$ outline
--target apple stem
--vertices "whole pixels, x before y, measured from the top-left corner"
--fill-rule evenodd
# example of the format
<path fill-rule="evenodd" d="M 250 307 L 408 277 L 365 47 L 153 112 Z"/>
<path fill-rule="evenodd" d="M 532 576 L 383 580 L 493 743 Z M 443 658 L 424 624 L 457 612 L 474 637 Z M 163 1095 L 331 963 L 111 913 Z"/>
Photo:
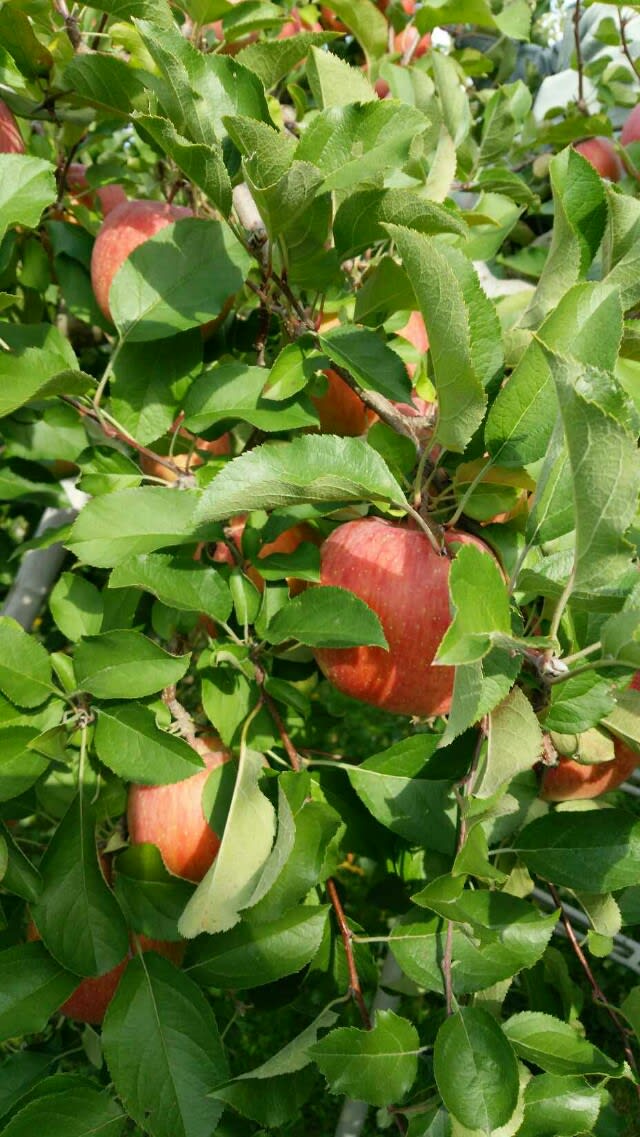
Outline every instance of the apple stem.
<path fill-rule="evenodd" d="M 447 528 L 451 528 L 455 526 L 464 510 L 466 503 L 476 488 L 483 480 L 487 472 L 493 465 L 493 458 L 489 458 L 485 465 L 481 469 L 468 487 L 459 503 L 457 508 L 451 518 L 447 523 Z"/>
<path fill-rule="evenodd" d="M 428 523 L 417 510 L 405 503 L 390 503 L 396 508 L 404 510 L 416 523 L 423 532 L 428 538 L 434 550 L 439 556 L 443 555 L 443 548 L 434 532 Z"/>

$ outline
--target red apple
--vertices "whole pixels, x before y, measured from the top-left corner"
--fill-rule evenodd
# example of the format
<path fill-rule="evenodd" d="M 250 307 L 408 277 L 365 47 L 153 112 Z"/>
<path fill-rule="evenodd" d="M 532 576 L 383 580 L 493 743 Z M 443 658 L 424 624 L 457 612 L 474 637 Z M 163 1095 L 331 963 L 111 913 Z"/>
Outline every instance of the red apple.
<path fill-rule="evenodd" d="M 16 153 L 21 154 L 25 153 L 25 146 L 16 120 L 13 114 L 9 108 L 4 102 L 0 101 L 0 153 Z"/>
<path fill-rule="evenodd" d="M 543 768 L 541 788 L 541 797 L 545 800 L 552 802 L 581 799 L 592 799 L 620 786 L 640 763 L 640 754 L 633 751 L 619 739 L 614 739 L 615 758 L 611 761 L 589 765 L 567 758 L 561 757 L 557 766 Z M 631 689 L 640 690 L 640 672 L 637 672 L 631 683 Z"/>
<path fill-rule="evenodd" d="M 625 146 L 633 142 L 640 140 L 640 103 L 632 109 L 623 126 L 620 137 L 621 143 Z"/>
<path fill-rule="evenodd" d="M 119 205 L 128 201 L 127 196 L 121 185 L 111 184 L 92 190 L 86 177 L 86 166 L 82 163 L 70 163 L 66 172 L 66 184 L 73 197 L 73 201 L 84 205 L 88 208 L 96 208 L 96 197 L 104 217 Z"/>
<path fill-rule="evenodd" d="M 367 646 L 339 649 L 316 649 L 315 656 L 326 677 L 343 693 L 395 713 L 425 716 L 445 714 L 450 710 L 455 668 L 432 664 L 441 640 L 451 621 L 448 584 L 451 561 L 447 555 L 438 555 L 423 531 L 372 517 L 343 524 L 324 542 L 321 552 L 321 584 L 346 588 L 366 602 L 379 616 L 390 650 Z M 446 535 L 446 544 L 473 543 L 485 551 L 487 547 L 473 536 L 452 531 Z"/>
<path fill-rule="evenodd" d="M 111 319 L 109 304 L 109 293 L 114 276 L 132 251 L 162 229 L 181 218 L 194 216 L 190 208 L 154 201 L 133 200 L 126 201 L 112 209 L 102 225 L 94 244 L 91 261 L 91 280 L 97 303 L 106 318 Z"/>
<path fill-rule="evenodd" d="M 297 7 L 295 6 L 291 8 L 290 18 L 281 28 L 276 38 L 279 40 L 291 37 L 305 31 L 322 31 L 322 27 L 319 22 L 315 21 L 311 23 L 305 20 L 301 17 Z"/>
<path fill-rule="evenodd" d="M 197 881 L 202 879 L 218 853 L 220 841 L 205 819 L 202 807 L 202 793 L 210 771 L 231 759 L 229 752 L 221 748 L 220 740 L 214 737 L 198 739 L 198 749 L 206 768 L 176 784 L 149 786 L 132 784 L 129 789 L 128 816 L 129 833 L 132 844 L 150 842 L 157 846 L 169 871 L 188 880 Z"/>
<path fill-rule="evenodd" d="M 302 522 L 280 533 L 273 541 L 265 543 L 260 549 L 257 559 L 262 559 L 277 553 L 287 554 L 295 551 L 301 543 L 307 541 L 317 545 L 321 543 L 320 533 L 309 524 Z M 226 531 L 238 550 L 242 551 L 242 537 L 246 525 L 247 515 L 243 514 L 231 519 Z M 226 542 L 217 542 L 212 558 L 213 562 L 234 565 L 238 563 L 231 550 Z M 264 591 L 265 584 L 264 579 L 253 565 L 245 561 L 243 568 L 246 574 L 260 592 Z M 290 594 L 296 596 L 307 587 L 307 582 L 293 578 L 287 578 Z"/>
<path fill-rule="evenodd" d="M 377 417 L 376 413 L 366 407 L 360 398 L 334 370 L 328 369 L 323 372 L 328 381 L 328 390 L 321 396 L 311 396 L 319 415 L 321 432 L 347 436 L 358 436 L 364 434 Z"/>
<path fill-rule="evenodd" d="M 421 37 L 417 29 L 413 25 L 409 25 L 394 36 L 394 51 L 403 56 L 407 56 L 411 59 L 417 59 L 424 55 L 431 47 L 431 37 L 430 33 L 426 33 Z"/>
<path fill-rule="evenodd" d="M 322 5 L 320 10 L 321 14 L 321 20 L 324 27 L 330 30 L 341 32 L 345 32 L 348 30 L 346 26 L 335 14 L 329 6 Z"/>
<path fill-rule="evenodd" d="M 588 138 L 575 145 L 575 150 L 583 156 L 601 176 L 615 182 L 619 181 L 622 175 L 622 167 L 614 146 L 608 138 L 604 137 Z"/>

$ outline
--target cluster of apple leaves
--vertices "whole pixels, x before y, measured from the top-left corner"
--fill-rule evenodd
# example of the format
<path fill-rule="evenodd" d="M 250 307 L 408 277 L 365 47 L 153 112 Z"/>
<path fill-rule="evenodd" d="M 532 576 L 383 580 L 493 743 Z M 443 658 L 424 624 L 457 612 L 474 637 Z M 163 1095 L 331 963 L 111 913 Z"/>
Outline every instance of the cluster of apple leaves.
<path fill-rule="evenodd" d="M 640 925 L 640 818 L 624 796 L 552 807 L 540 800 L 535 769 L 547 731 L 576 736 L 600 725 L 640 753 L 640 695 L 626 688 L 640 664 L 638 338 L 640 211 L 634 178 L 612 188 L 566 143 L 584 134 L 608 133 L 604 114 L 538 122 L 524 81 L 499 82 L 491 52 L 434 49 L 411 60 L 389 48 L 410 17 L 398 2 L 382 13 L 370 0 L 333 0 L 347 33 L 316 26 L 319 6 L 300 8 L 306 23 L 280 39 L 290 4 L 189 0 L 174 9 L 157 0 L 101 0 L 79 11 L 11 1 L 0 10 L 0 94 L 19 118 L 27 152 L 0 155 L 0 368 L 5 612 L 0 621 L 0 866 L 4 927 L 0 952 L 1 1136 L 142 1132 L 158 1137 L 294 1133 L 327 1091 L 377 1107 L 380 1128 L 396 1122 L 411 1136 L 624 1134 L 619 1102 L 635 1099 L 629 1055 L 640 1055 L 640 986 L 607 995 L 622 1030 L 594 1008 L 578 962 L 551 940 L 559 912 L 540 905 L 536 885 L 582 908 L 590 924 L 585 947 L 596 970 L 623 926 Z M 304 520 L 321 536 L 367 511 L 399 521 L 411 511 L 424 438 L 393 413 L 413 389 L 439 408 L 428 449 L 440 448 L 433 518 L 481 534 L 502 565 L 469 545 L 458 553 L 450 572 L 452 622 L 437 657 L 457 669 L 451 714 L 427 723 L 378 714 L 332 691 L 313 662 L 313 648 L 386 644 L 378 616 L 348 592 L 313 587 L 292 598 L 286 579 L 319 582 L 319 550 L 313 543 L 261 559 L 261 547 Z M 127 846 L 125 820 L 127 784 L 166 785 L 186 779 L 203 764 L 171 722 L 174 689 L 200 731 L 215 731 L 236 759 L 209 776 L 202 805 L 223 844 L 199 886 L 171 875 L 154 845 Z M 89 200 L 70 200 L 62 171 L 76 157 L 87 162 L 90 187 L 121 183 L 131 198 L 166 197 L 195 208 L 134 251 L 116 275 L 110 294 L 112 324 L 97 309 L 88 268 L 100 217 Z M 135 934 L 189 945 L 182 969 L 151 952 L 131 957 L 100 1032 L 66 1026 L 57 1011 L 81 980 L 118 966 Z M 455 1 L 420 5 L 410 20 L 422 35 L 437 26 L 475 23 L 514 49 L 531 34 L 528 4 Z M 317 395 L 330 362 L 381 411 L 365 438 L 318 433 Z M 169 486 L 142 461 L 173 456 L 177 424 L 210 442 L 231 431 L 232 454 L 211 456 Z M 34 627 L 23 574 L 58 547 L 58 574 Z M 215 559 L 236 514 L 249 515 L 239 554 Z M 422 316 L 430 344 L 427 356 L 398 334 L 413 312 Z M 493 272 L 519 274 L 522 290 L 490 299 Z M 539 674 L 542 656 L 579 656 L 566 673 Z M 348 916 L 349 958 L 332 903 L 337 883 Z M 269 1050 L 254 1043 L 277 1018 L 288 1025 Z M 373 1022 L 356 1013 L 352 963 Z M 112 888 L 100 873 L 98 850 L 113 859 Z M 42 939 L 24 942 L 30 912 Z"/>

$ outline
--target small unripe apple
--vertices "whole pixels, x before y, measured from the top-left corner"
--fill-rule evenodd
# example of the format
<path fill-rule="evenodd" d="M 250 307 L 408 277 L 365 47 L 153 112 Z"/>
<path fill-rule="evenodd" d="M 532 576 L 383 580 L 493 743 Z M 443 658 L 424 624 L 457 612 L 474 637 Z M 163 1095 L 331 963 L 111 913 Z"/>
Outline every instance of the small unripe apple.
<path fill-rule="evenodd" d="M 446 714 L 450 710 L 455 668 L 432 664 L 440 642 L 450 623 L 449 588 L 450 556 L 438 554 L 425 534 L 420 530 L 373 517 L 341 524 L 324 543 L 321 550 L 321 584 L 345 588 L 364 600 L 379 617 L 390 650 L 369 646 L 334 649 L 316 649 L 315 655 L 322 671 L 332 684 L 346 694 L 394 713 L 427 716 Z M 488 553 L 486 545 L 469 534 L 452 531 L 446 535 L 446 545 L 472 543 Z"/>
<path fill-rule="evenodd" d="M 205 818 L 202 806 L 202 793 L 210 771 L 228 761 L 232 755 L 221 747 L 220 740 L 214 737 L 198 739 L 197 749 L 203 760 L 206 768 L 175 784 L 150 786 L 131 784 L 129 791 L 127 816 L 131 844 L 150 842 L 157 846 L 168 870 L 178 876 L 194 881 L 202 879 L 217 855 L 221 842 Z"/>
<path fill-rule="evenodd" d="M 419 32 L 413 25 L 409 25 L 394 36 L 394 50 L 402 56 L 406 55 L 413 59 L 421 58 L 431 47 L 431 37 L 430 33 L 426 33 L 421 37 Z"/>
<path fill-rule="evenodd" d="M 84 205 L 88 208 L 96 208 L 96 198 L 102 213 L 105 217 L 114 209 L 128 200 L 125 192 L 121 185 L 111 184 L 93 190 L 90 186 L 86 176 L 86 166 L 82 163 L 70 163 L 66 172 L 66 186 L 72 194 L 74 201 Z"/>
<path fill-rule="evenodd" d="M 619 181 L 622 175 L 622 167 L 614 146 L 608 138 L 604 137 L 584 139 L 575 145 L 575 150 L 583 156 L 592 166 L 600 176 L 615 182 Z"/>
<path fill-rule="evenodd" d="M 4 102 L 0 101 L 0 153 L 14 153 L 21 154 L 25 153 L 25 146 L 16 120 L 13 114 L 9 108 Z"/>
<path fill-rule="evenodd" d="M 190 208 L 154 201 L 133 200 L 124 202 L 111 210 L 101 226 L 93 248 L 91 260 L 91 280 L 97 303 L 104 316 L 110 320 L 109 293 L 113 279 L 124 262 L 133 250 L 168 225 L 182 218 L 194 216 Z"/>
<path fill-rule="evenodd" d="M 327 5 L 322 5 L 320 10 L 321 14 L 321 21 L 324 27 L 330 30 L 341 32 L 345 32 L 348 30 L 346 26 Z"/>
<path fill-rule="evenodd" d="M 640 763 L 640 755 L 618 739 L 613 738 L 613 747 L 615 756 L 613 760 L 588 764 L 561 756 L 558 765 L 543 768 L 540 796 L 546 801 L 555 802 L 580 799 L 592 799 L 620 786 Z M 640 672 L 636 672 L 631 683 L 631 689 L 640 691 Z"/>
<path fill-rule="evenodd" d="M 620 139 L 621 143 L 625 146 L 632 142 L 636 142 L 640 140 L 640 103 L 632 109 L 625 122 L 622 128 Z"/>

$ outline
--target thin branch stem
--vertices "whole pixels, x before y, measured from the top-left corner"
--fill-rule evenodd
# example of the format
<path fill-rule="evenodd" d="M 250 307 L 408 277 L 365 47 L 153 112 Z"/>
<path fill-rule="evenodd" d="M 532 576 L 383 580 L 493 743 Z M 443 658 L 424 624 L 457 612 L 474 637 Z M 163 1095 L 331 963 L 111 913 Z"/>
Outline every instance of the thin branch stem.
<path fill-rule="evenodd" d="M 106 437 L 118 439 L 134 449 L 140 454 L 145 456 L 174 472 L 178 477 L 184 474 L 183 470 L 167 457 L 159 454 L 141 444 L 124 431 L 112 424 L 112 421 L 106 421 L 104 414 L 84 405 L 76 399 L 61 394 L 60 398 L 75 409 L 83 417 L 88 418 L 99 425 Z"/>
<path fill-rule="evenodd" d="M 300 772 L 303 766 L 303 760 L 294 745 L 287 731 L 281 716 L 274 701 L 265 689 L 266 674 L 261 666 L 256 663 L 256 680 L 260 689 L 262 701 L 275 725 L 292 768 L 296 773 Z"/>
<path fill-rule="evenodd" d="M 584 96 L 584 67 L 580 34 L 581 5 L 579 0 L 575 0 L 575 5 L 573 19 L 575 51 L 576 51 L 576 65 L 578 81 L 578 93 L 577 104 L 578 108 L 583 114 L 587 114 L 587 108 Z"/>
<path fill-rule="evenodd" d="M 578 660 L 586 657 L 601 649 L 602 645 L 601 641 L 598 641 L 570 655 L 563 658 L 563 662 L 568 666 Z"/>
<path fill-rule="evenodd" d="M 460 501 L 456 510 L 451 518 L 447 523 L 447 529 L 455 526 L 464 510 L 468 500 L 476 488 L 483 480 L 487 472 L 493 465 L 493 458 L 490 458 L 482 468 L 470 484 Z"/>
<path fill-rule="evenodd" d="M 567 580 L 566 584 L 555 608 L 549 632 L 549 639 L 557 640 L 558 633 L 563 614 L 568 603 L 574 588 L 576 572 L 576 565 L 574 560 L 574 564 Z"/>
<path fill-rule="evenodd" d="M 639 1076 L 638 1063 L 629 1042 L 628 1032 L 622 1020 L 615 1009 L 611 1007 L 593 974 L 591 968 L 579 942 L 568 914 L 565 910 L 556 888 L 548 883 L 549 892 L 560 911 L 563 924 L 570 944 L 592 989 L 594 999 L 605 1011 L 614 1025 L 622 1040 L 623 1050 L 632 1071 L 637 1080 Z M 636 1080 L 635 1087 L 637 1095 L 640 1099 L 640 1083 Z"/>
<path fill-rule="evenodd" d="M 176 685 L 169 685 L 162 691 L 162 700 L 169 710 L 178 727 L 178 733 L 196 750 L 198 746 L 195 729 L 195 725 L 192 718 L 177 698 L 176 689 Z"/>
<path fill-rule="evenodd" d="M 618 17 L 622 51 L 630 65 L 636 76 L 640 79 L 640 69 L 637 63 L 632 57 L 628 40 L 626 34 L 627 19 L 623 16 L 620 7 L 618 10 Z"/>
<path fill-rule="evenodd" d="M 353 950 L 352 937 L 338 893 L 334 878 L 328 878 L 326 885 L 327 893 L 335 914 L 342 940 L 346 956 L 349 976 L 349 992 L 358 1007 L 363 1026 L 366 1030 L 370 1030 L 372 1025 L 368 1010 L 363 996 Z"/>

